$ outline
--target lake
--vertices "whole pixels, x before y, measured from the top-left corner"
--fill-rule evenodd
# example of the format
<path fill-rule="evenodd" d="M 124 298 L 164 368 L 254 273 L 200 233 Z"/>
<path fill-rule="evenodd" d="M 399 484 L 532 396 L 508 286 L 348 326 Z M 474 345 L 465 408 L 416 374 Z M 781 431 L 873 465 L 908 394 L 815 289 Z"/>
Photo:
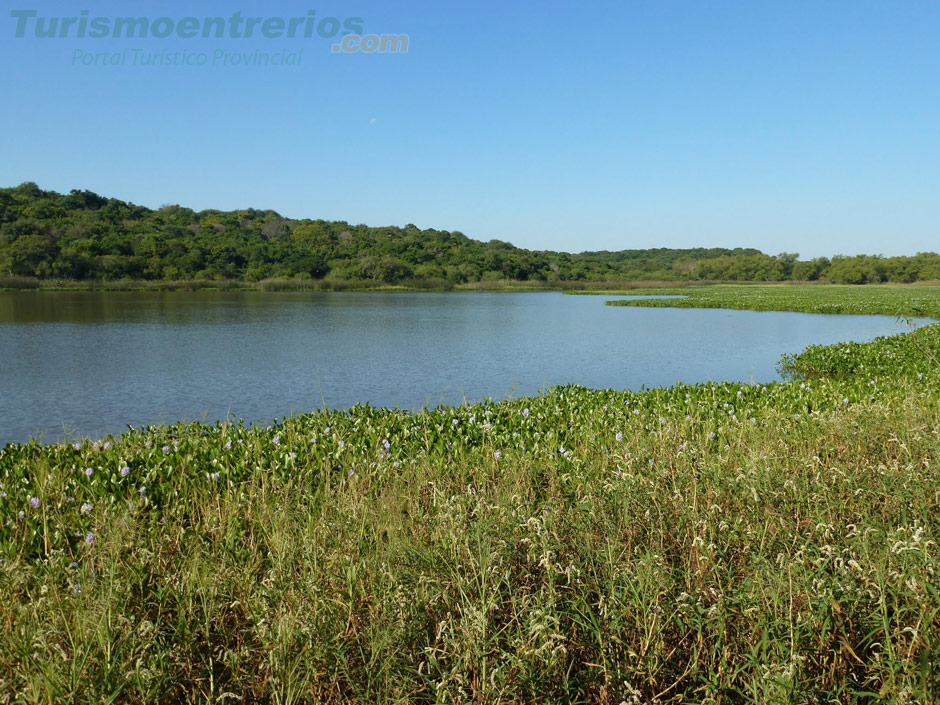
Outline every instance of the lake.
<path fill-rule="evenodd" d="M 324 408 L 346 408 L 358 402 L 409 408 L 532 395 L 550 386 L 573 383 L 595 388 L 627 389 L 719 380 L 764 382 L 776 379 L 780 355 L 800 351 L 810 344 L 869 339 L 906 330 L 905 324 L 889 316 L 848 316 L 699 309 L 607 307 L 604 296 L 568 296 L 557 293 L 440 293 L 106 292 L 0 292 L 0 446 L 38 436 L 47 442 L 83 435 L 99 438 L 133 426 L 189 420 L 215 421 L 229 416 L 253 422 Z"/>

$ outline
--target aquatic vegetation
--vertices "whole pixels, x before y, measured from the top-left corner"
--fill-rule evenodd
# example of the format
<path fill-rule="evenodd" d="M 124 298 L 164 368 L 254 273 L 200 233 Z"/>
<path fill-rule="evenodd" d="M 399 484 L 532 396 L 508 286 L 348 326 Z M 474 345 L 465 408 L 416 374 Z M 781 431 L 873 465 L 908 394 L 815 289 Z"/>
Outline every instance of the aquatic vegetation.
<path fill-rule="evenodd" d="M 869 285 L 865 286 L 831 285 L 718 285 L 712 286 L 677 288 L 638 289 L 622 292 L 631 295 L 675 295 L 683 298 L 618 300 L 606 301 L 607 305 L 623 306 L 702 308 L 719 308 L 837 314 L 883 314 L 910 317 L 940 317 L 940 287 L 923 285 Z"/>
<path fill-rule="evenodd" d="M 242 698 L 245 702 L 931 702 L 940 698 L 940 524 L 937 511 L 940 474 L 940 325 L 905 335 L 807 350 L 782 361 L 790 381 L 763 385 L 713 383 L 629 392 L 560 386 L 537 397 L 410 413 L 362 406 L 277 420 L 264 429 L 238 423 L 188 424 L 132 429 L 118 438 L 45 445 L 33 442 L 0 449 L 0 702 L 183 702 Z"/>

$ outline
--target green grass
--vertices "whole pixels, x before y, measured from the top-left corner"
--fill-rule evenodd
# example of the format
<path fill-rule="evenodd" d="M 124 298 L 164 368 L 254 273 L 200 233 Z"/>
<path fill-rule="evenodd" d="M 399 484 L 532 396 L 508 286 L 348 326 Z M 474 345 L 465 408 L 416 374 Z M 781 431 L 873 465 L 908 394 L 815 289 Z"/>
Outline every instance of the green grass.
<path fill-rule="evenodd" d="M 411 413 L 361 407 L 284 419 L 266 428 L 191 424 L 133 430 L 119 438 L 48 445 L 33 442 L 0 449 L 0 703 L 354 702 L 383 703 L 926 703 L 940 700 L 940 326 L 928 326 L 911 335 L 807 350 L 782 362 L 793 381 L 763 385 L 701 384 L 630 393 L 559 387 L 539 397 Z"/>
<path fill-rule="evenodd" d="M 722 285 L 682 288 L 650 288 L 631 290 L 597 292 L 609 295 L 619 293 L 634 295 L 680 295 L 681 299 L 615 300 L 607 301 L 607 305 L 622 306 L 747 309 L 752 310 L 782 310 L 812 313 L 849 314 L 884 314 L 914 317 L 919 316 L 940 317 L 940 286 L 916 285 L 872 285 L 858 286 L 836 285 Z"/>

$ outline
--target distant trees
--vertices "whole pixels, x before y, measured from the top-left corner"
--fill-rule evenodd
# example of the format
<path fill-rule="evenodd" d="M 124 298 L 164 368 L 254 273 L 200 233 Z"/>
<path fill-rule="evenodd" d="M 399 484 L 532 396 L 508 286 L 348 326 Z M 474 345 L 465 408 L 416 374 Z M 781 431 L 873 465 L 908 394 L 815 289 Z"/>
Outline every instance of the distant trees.
<path fill-rule="evenodd" d="M 155 210 L 75 189 L 65 196 L 28 182 L 14 188 L 0 189 L 0 274 L 69 279 L 165 279 L 184 278 L 257 280 L 272 277 L 351 279 L 390 284 L 418 279 L 457 283 L 503 279 L 557 282 L 618 280 L 823 281 L 842 283 L 907 282 L 940 278 L 940 254 L 922 252 L 912 257 L 840 256 L 801 261 L 795 253 L 768 255 L 752 248 L 639 249 L 572 253 L 526 250 L 499 239 L 483 242 L 467 238 L 463 233 L 405 227 L 371 227 L 338 221 L 288 219 L 271 210 L 196 211 L 169 203 Z"/>
<path fill-rule="evenodd" d="M 798 281 L 816 281 L 820 279 L 823 273 L 830 264 L 829 258 L 822 257 L 807 261 L 797 261 L 793 262 L 791 273 L 791 279 Z"/>

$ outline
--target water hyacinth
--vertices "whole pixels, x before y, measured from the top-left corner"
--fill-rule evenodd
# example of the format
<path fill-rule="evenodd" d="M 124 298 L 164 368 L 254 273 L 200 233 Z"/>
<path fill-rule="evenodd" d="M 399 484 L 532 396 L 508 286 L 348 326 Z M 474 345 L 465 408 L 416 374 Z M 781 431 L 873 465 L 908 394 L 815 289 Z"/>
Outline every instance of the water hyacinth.
<path fill-rule="evenodd" d="M 86 502 L 81 505 L 80 509 L 81 513 L 86 515 L 91 513 L 93 506 L 89 503 Z"/>
<path fill-rule="evenodd" d="M 90 467 L 86 467 L 84 471 L 85 476 L 87 477 L 91 477 L 94 473 L 94 469 Z"/>
<path fill-rule="evenodd" d="M 171 451 L 171 447 L 168 445 L 164 445 L 162 448 L 162 453 L 163 451 L 164 455 L 169 455 Z"/>
<path fill-rule="evenodd" d="M 39 497 L 34 496 L 29 499 L 29 503 L 32 509 L 38 509 L 41 505 L 41 501 Z"/>
<path fill-rule="evenodd" d="M 121 467 L 119 472 L 120 472 L 121 477 L 127 477 L 130 473 L 130 468 L 126 466 L 122 466 L 124 467 Z"/>

